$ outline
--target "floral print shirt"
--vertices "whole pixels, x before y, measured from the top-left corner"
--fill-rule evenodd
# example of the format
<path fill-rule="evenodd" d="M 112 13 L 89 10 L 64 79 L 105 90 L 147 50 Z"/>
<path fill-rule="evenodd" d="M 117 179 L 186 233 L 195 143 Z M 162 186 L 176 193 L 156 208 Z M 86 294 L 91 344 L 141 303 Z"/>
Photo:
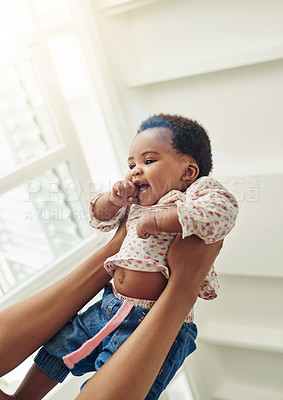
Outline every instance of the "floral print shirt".
<path fill-rule="evenodd" d="M 196 181 L 184 192 L 173 190 L 162 197 L 155 205 L 149 206 L 131 205 L 127 221 L 127 234 L 118 253 L 108 258 L 104 265 L 109 274 L 113 276 L 117 266 L 132 270 L 152 272 L 161 272 L 168 280 L 170 271 L 167 262 L 167 253 L 172 242 L 177 234 L 162 232 L 151 236 L 147 239 L 139 238 L 136 233 L 136 224 L 138 219 L 144 212 L 164 210 L 176 205 L 183 238 L 193 235 L 200 237 L 207 244 L 216 242 L 224 238 L 234 227 L 238 211 L 237 199 L 220 183 L 211 177 L 202 177 Z M 101 221 L 94 217 L 92 210 L 95 202 L 102 194 L 98 194 L 90 203 L 90 226 L 106 232 L 117 227 L 127 211 L 125 206 L 119 209 L 115 216 L 106 221 Z M 199 297 L 209 300 L 217 297 L 219 286 L 219 280 L 213 265 L 199 291 Z"/>

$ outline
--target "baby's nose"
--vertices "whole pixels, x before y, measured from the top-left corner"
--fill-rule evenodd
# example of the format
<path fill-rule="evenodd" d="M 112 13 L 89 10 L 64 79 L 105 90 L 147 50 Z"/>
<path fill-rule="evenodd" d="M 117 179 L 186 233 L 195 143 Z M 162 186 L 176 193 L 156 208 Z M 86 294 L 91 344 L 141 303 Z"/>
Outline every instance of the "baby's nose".
<path fill-rule="evenodd" d="M 134 177 L 136 175 L 141 175 L 142 173 L 142 168 L 139 166 L 135 166 L 135 169 L 134 167 L 132 174 L 133 172 Z"/>

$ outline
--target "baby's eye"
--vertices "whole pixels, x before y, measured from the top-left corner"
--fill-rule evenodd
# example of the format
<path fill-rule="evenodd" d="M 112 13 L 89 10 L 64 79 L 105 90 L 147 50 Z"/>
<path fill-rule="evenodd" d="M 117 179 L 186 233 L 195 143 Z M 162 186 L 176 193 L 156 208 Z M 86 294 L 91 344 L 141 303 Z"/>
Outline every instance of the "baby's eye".
<path fill-rule="evenodd" d="M 150 164 L 156 161 L 157 160 L 151 159 L 147 159 L 145 162 L 145 164 Z"/>
<path fill-rule="evenodd" d="M 130 164 L 129 167 L 129 169 L 133 169 L 135 166 L 135 164 Z"/>

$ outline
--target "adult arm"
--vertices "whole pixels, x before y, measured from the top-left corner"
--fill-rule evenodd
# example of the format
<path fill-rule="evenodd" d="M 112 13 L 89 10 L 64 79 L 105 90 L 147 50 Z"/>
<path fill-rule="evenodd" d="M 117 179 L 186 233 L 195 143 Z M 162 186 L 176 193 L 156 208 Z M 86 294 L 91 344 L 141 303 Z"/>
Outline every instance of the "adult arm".
<path fill-rule="evenodd" d="M 120 247 L 125 235 L 125 227 L 123 223 L 111 241 L 97 251 L 77 268 L 69 274 L 51 286 L 20 302 L 0 312 L 0 376 L 4 375 L 18 365 L 62 328 L 74 314 L 78 311 L 95 295 L 104 287 L 111 278 L 104 268 L 103 264 L 106 258 L 116 253 Z"/>
<path fill-rule="evenodd" d="M 143 400 L 149 391 L 188 313 L 193 306 L 197 298 L 199 289 L 219 252 L 223 241 L 208 245 L 194 235 L 182 240 L 179 234 L 171 246 L 168 256 L 171 274 L 167 286 L 153 307 L 139 326 L 127 340 L 85 386 L 76 400 L 91 400 L 95 392 L 95 400 L 109 400 L 114 398 L 118 400 Z"/>

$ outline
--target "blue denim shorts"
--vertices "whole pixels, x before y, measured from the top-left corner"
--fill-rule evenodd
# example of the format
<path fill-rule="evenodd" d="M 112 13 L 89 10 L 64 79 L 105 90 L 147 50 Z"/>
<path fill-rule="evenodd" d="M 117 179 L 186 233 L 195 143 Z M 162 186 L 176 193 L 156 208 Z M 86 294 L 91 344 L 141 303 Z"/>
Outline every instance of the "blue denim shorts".
<path fill-rule="evenodd" d="M 85 312 L 76 315 L 50 340 L 41 348 L 35 358 L 36 365 L 48 376 L 58 382 L 62 382 L 67 376 L 69 372 L 76 376 L 80 376 L 88 372 L 97 371 L 125 341 L 132 333 L 149 311 L 150 310 L 139 307 L 134 307 L 129 314 L 119 326 L 99 344 L 91 354 L 76 364 L 72 370 L 66 367 L 62 360 L 63 356 L 77 349 L 86 341 L 96 335 L 117 312 L 122 304 L 121 300 L 114 296 L 111 285 L 107 285 L 104 290 L 102 300 L 89 307 Z M 196 348 L 195 340 L 197 335 L 197 326 L 193 323 L 184 323 L 175 340 L 159 373 L 151 389 L 145 400 L 153 400 L 158 399 L 161 394 L 183 363 L 186 357 L 193 352 Z"/>

